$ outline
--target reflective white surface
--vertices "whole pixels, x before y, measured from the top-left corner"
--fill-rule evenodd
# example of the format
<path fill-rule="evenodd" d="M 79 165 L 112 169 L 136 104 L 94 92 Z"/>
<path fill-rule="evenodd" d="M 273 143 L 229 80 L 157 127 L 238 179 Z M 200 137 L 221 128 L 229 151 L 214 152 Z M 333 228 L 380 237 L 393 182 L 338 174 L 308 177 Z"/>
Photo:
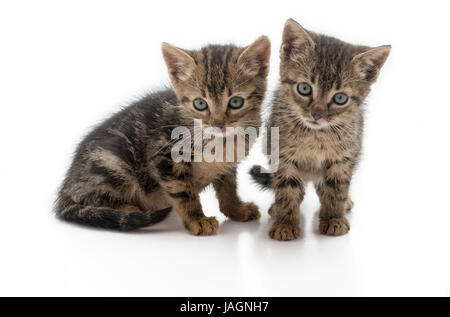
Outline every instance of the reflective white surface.
<path fill-rule="evenodd" d="M 368 10 L 357 1 L 331 1 L 327 3 L 295 1 L 276 6 L 270 1 L 257 10 L 251 2 L 217 3 L 221 14 L 212 14 L 217 8 L 208 2 L 193 12 L 190 4 L 180 2 L 175 13 L 168 4 L 145 2 L 79 2 L 70 5 L 57 1 L 29 2 L 26 6 L 18 2 L 0 4 L 0 29 L 3 47 L 0 51 L 0 134 L 1 138 L 0 173 L 0 295 L 86 295 L 224 296 L 403 295 L 450 295 L 449 179 L 450 94 L 448 88 L 449 61 L 448 57 L 449 43 L 441 33 L 449 29 L 447 2 L 433 2 L 424 7 L 420 2 L 378 2 Z M 219 212 L 217 202 L 210 188 L 201 195 L 205 213 L 219 217 L 220 227 L 217 235 L 209 237 L 189 236 L 174 213 L 162 224 L 134 233 L 120 233 L 82 227 L 57 221 L 51 214 L 53 200 L 76 144 L 89 128 L 131 97 L 169 81 L 159 48 L 163 40 L 184 48 L 196 48 L 207 42 L 248 44 L 262 34 L 267 34 L 273 42 L 270 88 L 276 86 L 279 43 L 284 20 L 292 15 L 306 27 L 358 43 L 372 45 L 393 44 L 393 50 L 368 101 L 367 123 L 362 160 L 351 187 L 355 207 L 349 215 L 352 230 L 344 237 L 326 237 L 317 233 L 318 199 L 310 186 L 302 207 L 302 237 L 294 242 L 275 242 L 267 236 L 270 221 L 266 211 L 274 198 L 272 193 L 259 191 L 245 173 L 251 166 L 264 160 L 256 146 L 250 158 L 239 168 L 239 193 L 243 200 L 257 202 L 264 217 L 257 222 L 237 223 L 226 220 Z M 350 14 L 352 19 L 335 19 Z M 244 30 L 242 24 L 229 21 L 246 21 Z"/>

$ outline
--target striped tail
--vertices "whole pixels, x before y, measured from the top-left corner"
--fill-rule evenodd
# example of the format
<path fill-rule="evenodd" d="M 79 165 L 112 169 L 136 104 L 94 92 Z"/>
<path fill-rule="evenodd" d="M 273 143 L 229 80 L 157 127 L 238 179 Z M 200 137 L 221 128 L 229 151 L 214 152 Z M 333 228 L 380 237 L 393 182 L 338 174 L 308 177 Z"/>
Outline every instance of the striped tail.
<path fill-rule="evenodd" d="M 74 204 L 66 206 L 62 208 L 57 207 L 56 211 L 59 218 L 66 221 L 103 228 L 124 231 L 130 231 L 158 223 L 165 219 L 172 209 L 171 207 L 156 211 L 139 212 L 121 211 L 107 207 L 97 207 L 80 205 L 74 203 Z"/>
<path fill-rule="evenodd" d="M 263 189 L 268 189 L 272 188 L 272 183 L 271 174 L 269 173 L 263 173 L 262 171 L 262 167 L 258 165 L 256 165 L 251 168 L 250 172 L 249 172 L 255 182 Z"/>

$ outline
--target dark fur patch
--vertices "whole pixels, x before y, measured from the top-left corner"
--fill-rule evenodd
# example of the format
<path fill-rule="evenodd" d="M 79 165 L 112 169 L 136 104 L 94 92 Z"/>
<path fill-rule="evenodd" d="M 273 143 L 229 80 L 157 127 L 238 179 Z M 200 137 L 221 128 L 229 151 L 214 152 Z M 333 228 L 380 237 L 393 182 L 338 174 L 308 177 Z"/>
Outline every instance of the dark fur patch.
<path fill-rule="evenodd" d="M 256 90 L 252 92 L 247 98 L 247 100 L 254 99 L 259 102 L 261 102 L 263 98 L 263 96 Z"/>
<path fill-rule="evenodd" d="M 172 175 L 173 177 L 173 162 L 167 159 L 163 159 L 157 164 L 157 168 L 161 178 L 166 179 L 171 177 Z"/>
<path fill-rule="evenodd" d="M 288 177 L 283 179 L 277 184 L 277 187 L 289 187 L 287 186 L 294 187 L 298 187 L 303 186 L 303 182 L 300 180 L 292 177 Z"/>
<path fill-rule="evenodd" d="M 177 193 L 169 193 L 169 195 L 173 198 L 180 198 L 188 200 L 193 200 L 192 194 L 191 196 L 188 192 L 179 192 Z"/>
<path fill-rule="evenodd" d="M 296 83 L 295 81 L 289 78 L 285 78 L 287 79 L 282 80 L 282 84 L 295 85 Z"/>
<path fill-rule="evenodd" d="M 250 171 L 250 174 L 255 181 L 264 188 L 266 189 L 271 188 L 272 185 L 271 174 L 267 173 L 262 173 L 261 170 L 262 166 L 253 166 Z"/>
<path fill-rule="evenodd" d="M 61 219 L 81 224 L 108 229 L 127 231 L 135 230 L 147 226 L 157 223 L 165 219 L 170 212 L 172 208 L 168 208 L 152 212 L 127 212 L 105 207 L 97 207 L 77 205 L 72 205 L 61 211 L 58 215 Z"/>

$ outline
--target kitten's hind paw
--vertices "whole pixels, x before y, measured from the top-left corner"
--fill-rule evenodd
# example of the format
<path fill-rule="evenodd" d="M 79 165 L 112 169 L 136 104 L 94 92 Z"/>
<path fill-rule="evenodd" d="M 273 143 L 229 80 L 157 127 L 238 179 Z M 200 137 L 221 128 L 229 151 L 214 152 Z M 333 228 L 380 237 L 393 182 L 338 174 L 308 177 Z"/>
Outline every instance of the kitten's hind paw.
<path fill-rule="evenodd" d="M 337 236 L 346 234 L 350 229 L 350 224 L 349 222 L 346 218 L 342 217 L 341 218 L 321 219 L 320 218 L 319 229 L 320 233 L 333 236 Z"/>
<path fill-rule="evenodd" d="M 233 213 L 229 215 L 229 218 L 235 221 L 239 221 L 244 222 L 259 219 L 261 215 L 260 214 L 258 210 L 258 208 L 254 203 L 248 202 L 250 203 L 243 203 L 238 207 L 238 211 Z"/>
<path fill-rule="evenodd" d="M 300 233 L 300 227 L 296 224 L 273 224 L 270 230 L 269 231 L 269 236 L 273 239 L 282 241 L 286 241 L 293 240 L 299 237 Z"/>
<path fill-rule="evenodd" d="M 190 222 L 186 222 L 186 227 L 190 232 L 191 234 L 196 235 L 211 235 L 215 234 L 219 226 L 218 221 L 214 218 L 216 217 L 203 217 L 205 218 L 195 219 L 191 220 Z"/>

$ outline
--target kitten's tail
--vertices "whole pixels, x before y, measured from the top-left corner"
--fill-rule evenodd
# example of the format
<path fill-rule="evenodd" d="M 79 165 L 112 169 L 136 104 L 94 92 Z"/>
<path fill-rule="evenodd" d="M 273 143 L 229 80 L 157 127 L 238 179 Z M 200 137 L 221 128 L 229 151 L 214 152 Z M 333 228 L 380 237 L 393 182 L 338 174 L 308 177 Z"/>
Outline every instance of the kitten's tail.
<path fill-rule="evenodd" d="M 129 231 L 134 230 L 160 222 L 165 219 L 172 209 L 171 207 L 155 211 L 138 212 L 122 211 L 107 207 L 97 207 L 80 205 L 75 203 L 61 208 L 60 207 L 59 203 L 56 209 L 57 214 L 60 219 L 81 224 L 108 229 L 124 231 Z"/>
<path fill-rule="evenodd" d="M 249 172 L 255 182 L 263 189 L 268 189 L 272 188 L 272 183 L 271 174 L 269 173 L 263 173 L 262 171 L 262 167 L 258 165 L 256 165 L 251 168 L 250 172 Z"/>

